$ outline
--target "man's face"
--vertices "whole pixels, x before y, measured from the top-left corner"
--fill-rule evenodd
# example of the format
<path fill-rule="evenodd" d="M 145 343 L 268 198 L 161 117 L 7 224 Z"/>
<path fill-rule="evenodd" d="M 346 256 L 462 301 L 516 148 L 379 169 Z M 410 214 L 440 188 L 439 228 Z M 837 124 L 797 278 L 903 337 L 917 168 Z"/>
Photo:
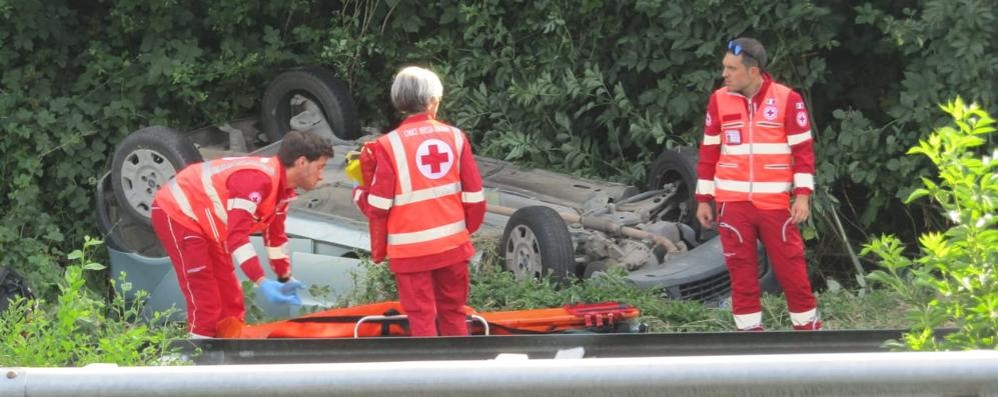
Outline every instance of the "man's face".
<path fill-rule="evenodd" d="M 730 91 L 742 93 L 750 84 L 751 80 L 750 68 L 746 67 L 742 62 L 743 55 L 738 55 L 728 52 L 723 59 L 723 68 L 722 75 L 725 85 Z"/>
<path fill-rule="evenodd" d="M 324 156 L 314 161 L 309 161 L 303 157 L 298 160 L 302 162 L 302 168 L 296 186 L 306 191 L 313 190 L 318 184 L 322 180 L 323 170 L 329 157 Z"/>

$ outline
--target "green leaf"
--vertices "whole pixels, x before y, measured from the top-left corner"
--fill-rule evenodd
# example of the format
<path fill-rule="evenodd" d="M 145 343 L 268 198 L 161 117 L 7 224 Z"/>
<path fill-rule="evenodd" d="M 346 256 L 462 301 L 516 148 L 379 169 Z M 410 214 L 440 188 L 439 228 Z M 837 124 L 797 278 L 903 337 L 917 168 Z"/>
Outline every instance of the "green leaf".
<path fill-rule="evenodd" d="M 914 190 L 910 195 L 909 195 L 905 201 L 906 204 L 910 203 L 915 200 L 922 197 L 928 196 L 930 193 L 927 189 L 921 188 Z"/>
<path fill-rule="evenodd" d="M 67 255 L 67 259 L 72 260 L 77 260 L 83 258 L 83 252 L 80 250 L 75 250 L 73 251 Z"/>

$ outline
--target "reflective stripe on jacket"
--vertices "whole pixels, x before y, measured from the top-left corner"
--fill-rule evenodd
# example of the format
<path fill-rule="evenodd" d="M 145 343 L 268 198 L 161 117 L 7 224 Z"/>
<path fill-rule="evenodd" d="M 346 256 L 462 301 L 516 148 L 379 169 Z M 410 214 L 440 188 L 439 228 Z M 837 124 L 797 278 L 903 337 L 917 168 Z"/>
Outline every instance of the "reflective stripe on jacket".
<path fill-rule="evenodd" d="M 156 194 L 156 202 L 172 219 L 193 230 L 201 230 L 204 235 L 217 242 L 225 242 L 228 229 L 228 209 L 240 207 L 253 208 L 254 221 L 249 233 L 261 232 L 268 226 L 275 215 L 280 178 L 283 168 L 276 157 L 237 157 L 219 159 L 192 165 L 184 169 Z M 271 178 L 271 190 L 257 202 L 241 199 L 231 199 L 226 183 L 230 175 L 240 170 L 259 170 Z"/>
<path fill-rule="evenodd" d="M 721 147 L 714 177 L 716 202 L 750 201 L 760 209 L 772 209 L 789 208 L 789 199 L 793 184 L 792 154 L 784 122 L 790 88 L 773 82 L 767 90 L 755 95 L 763 95 L 762 105 L 757 108 L 754 102 L 741 95 L 729 92 L 724 87 L 716 96 L 721 125 Z"/>
<path fill-rule="evenodd" d="M 465 221 L 460 173 L 460 155 L 466 143 L 462 132 L 456 128 L 431 119 L 405 125 L 390 132 L 377 140 L 393 164 L 396 171 L 395 195 L 390 202 L 382 203 L 385 208 L 390 207 L 387 225 L 387 257 L 392 258 L 404 258 L 424 256 L 443 252 L 469 242 L 470 238 Z M 369 200 L 381 199 L 370 195 Z"/>

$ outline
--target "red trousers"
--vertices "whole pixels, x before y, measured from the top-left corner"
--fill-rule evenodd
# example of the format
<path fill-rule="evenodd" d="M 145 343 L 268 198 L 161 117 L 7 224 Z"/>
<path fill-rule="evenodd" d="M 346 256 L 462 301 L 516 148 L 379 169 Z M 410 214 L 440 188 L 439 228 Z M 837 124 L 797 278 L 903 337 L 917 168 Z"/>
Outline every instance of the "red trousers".
<path fill-rule="evenodd" d="M 466 336 L 468 332 L 464 307 L 467 301 L 469 286 L 468 261 L 464 260 L 458 263 L 433 270 L 417 272 L 395 273 L 401 303 L 407 314 L 411 336 Z"/>
<path fill-rule="evenodd" d="M 791 221 L 789 209 L 767 210 L 758 209 L 750 201 L 718 203 L 718 230 L 722 243 L 726 265 L 730 273 L 732 290 L 732 312 L 740 329 L 752 327 L 761 317 L 760 287 L 758 281 L 759 273 L 757 253 L 757 239 L 762 241 L 778 281 L 784 293 L 789 311 L 794 320 L 816 308 L 816 303 L 807 274 L 803 242 L 797 227 Z"/>
<path fill-rule="evenodd" d="M 189 229 L 172 220 L 154 203 L 151 210 L 152 224 L 155 232 L 171 260 L 178 279 L 179 286 L 185 298 L 187 309 L 189 331 L 197 336 L 212 337 L 216 336 L 216 328 L 220 321 L 233 316 L 242 322 L 245 312 L 242 289 L 236 275 L 231 257 L 221 244 L 210 240 L 199 231 Z"/>

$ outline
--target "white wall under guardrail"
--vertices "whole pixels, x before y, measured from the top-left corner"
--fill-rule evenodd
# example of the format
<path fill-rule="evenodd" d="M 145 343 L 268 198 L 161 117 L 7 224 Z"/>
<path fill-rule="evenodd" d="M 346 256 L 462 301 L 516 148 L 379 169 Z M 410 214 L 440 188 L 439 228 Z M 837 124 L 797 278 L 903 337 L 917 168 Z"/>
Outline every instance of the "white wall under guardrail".
<path fill-rule="evenodd" d="M 533 360 L 521 359 L 319 364 L 163 367 L 132 367 L 92 366 L 80 368 L 0 368 L 0 397 L 122 396 L 345 396 L 378 395 L 418 396 L 561 396 L 620 395 L 625 396 L 799 395 L 998 396 L 998 351 L 826 354 L 564 359 Z"/>

